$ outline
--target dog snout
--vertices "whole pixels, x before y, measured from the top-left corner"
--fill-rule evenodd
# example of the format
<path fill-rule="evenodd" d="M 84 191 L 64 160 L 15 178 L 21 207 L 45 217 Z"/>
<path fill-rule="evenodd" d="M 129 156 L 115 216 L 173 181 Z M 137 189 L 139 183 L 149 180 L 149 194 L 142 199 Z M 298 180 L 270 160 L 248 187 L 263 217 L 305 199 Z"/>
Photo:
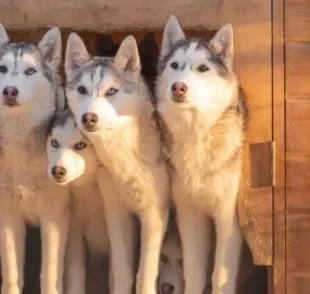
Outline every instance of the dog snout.
<path fill-rule="evenodd" d="M 9 105 L 16 105 L 17 103 L 17 99 L 16 101 L 19 91 L 16 87 L 14 87 L 8 86 L 3 89 L 3 96 L 5 100 L 5 103 Z"/>
<path fill-rule="evenodd" d="M 85 128 L 89 131 L 93 131 L 95 128 L 97 124 L 98 120 L 98 116 L 94 113 L 89 112 L 84 114 L 83 113 L 82 119 L 82 123 Z"/>
<path fill-rule="evenodd" d="M 161 290 L 162 294 L 172 294 L 174 291 L 174 286 L 170 284 L 166 283 L 161 286 Z"/>
<path fill-rule="evenodd" d="M 188 88 L 186 84 L 182 82 L 175 82 L 177 83 L 172 84 L 171 89 L 171 93 L 172 91 L 174 101 L 179 102 L 184 102 L 185 100 L 185 96 Z"/>
<path fill-rule="evenodd" d="M 60 182 L 63 180 L 67 173 L 67 171 L 64 167 L 60 166 L 54 166 L 51 171 L 52 171 L 52 174 L 55 179 Z"/>

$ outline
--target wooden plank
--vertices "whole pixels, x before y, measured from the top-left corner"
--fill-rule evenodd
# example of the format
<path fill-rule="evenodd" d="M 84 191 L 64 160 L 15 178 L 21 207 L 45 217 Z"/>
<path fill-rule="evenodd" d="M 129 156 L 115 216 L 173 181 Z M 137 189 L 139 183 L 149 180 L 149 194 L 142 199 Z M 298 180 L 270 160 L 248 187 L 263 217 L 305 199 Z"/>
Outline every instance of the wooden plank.
<path fill-rule="evenodd" d="M 308 134 L 310 127 L 310 121 L 309 117 L 310 111 L 310 100 L 306 99 L 294 99 L 286 101 L 286 151 L 291 154 L 294 154 L 300 156 L 310 156 L 310 137 Z"/>
<path fill-rule="evenodd" d="M 272 239 L 273 241 L 272 231 L 273 227 L 272 222 L 272 187 L 268 187 L 257 189 L 251 189 L 250 162 L 249 145 L 247 144 L 244 149 L 243 174 L 240 181 L 240 189 L 238 207 L 239 223 L 242 229 L 245 238 L 251 250 L 253 258 L 254 264 L 259 265 L 271 265 L 273 256 L 273 246 Z"/>
<path fill-rule="evenodd" d="M 289 273 L 287 277 L 287 289 L 289 294 L 307 294 L 309 293 L 310 285 L 310 273 Z"/>
<path fill-rule="evenodd" d="M 299 215 L 287 215 L 287 227 L 286 238 L 287 242 L 286 246 L 287 250 L 287 273 L 309 273 L 310 269 L 310 252 L 309 248 L 310 240 L 310 212 L 309 214 Z M 308 291 L 303 293 L 309 293 Z"/>
<path fill-rule="evenodd" d="M 310 13 L 310 9 L 309 0 L 286 0 L 285 3 L 286 3 L 285 16 L 286 24 L 285 22 L 286 41 L 310 41 L 310 19 L 309 17 Z"/>
<path fill-rule="evenodd" d="M 6 26 L 16 29 L 31 29 L 55 25 L 65 28 L 72 28 L 82 30 L 93 30 L 100 31 L 151 28 L 161 28 L 166 22 L 170 14 L 176 14 L 181 19 L 184 26 L 194 28 L 214 28 L 219 26 L 223 22 L 229 20 L 233 22 L 238 23 L 242 26 L 247 26 L 251 23 L 256 26 L 265 26 L 264 22 L 271 20 L 265 13 L 270 7 L 270 1 L 266 0 L 252 0 L 245 2 L 241 0 L 237 1 L 223 0 L 222 1 L 214 0 L 207 1 L 200 0 L 193 2 L 192 0 L 168 1 L 161 0 L 156 2 L 149 0 L 74 0 L 52 1 L 20 0 L 11 1 L 9 0 L 4 0 L 0 2 L 0 19 Z"/>
<path fill-rule="evenodd" d="M 250 144 L 251 178 L 251 187 L 253 188 L 272 187 L 272 167 L 273 163 L 272 158 L 272 145 L 270 141 L 265 143 L 258 143 Z"/>
<path fill-rule="evenodd" d="M 310 71 L 310 42 L 300 43 L 286 43 L 286 98 L 292 99 L 293 98 L 310 98 L 310 85 L 309 81 Z"/>
<path fill-rule="evenodd" d="M 286 205 L 287 213 L 288 215 L 306 213 L 310 213 L 310 199 L 309 195 L 310 191 L 310 157 L 300 157 L 288 156 L 286 162 L 287 186 L 286 201 L 287 199 Z"/>
<path fill-rule="evenodd" d="M 273 98 L 273 140 L 275 143 L 275 185 L 273 191 L 273 211 L 274 215 L 273 232 L 273 269 L 269 271 L 270 277 L 273 281 L 270 294 L 286 294 L 286 248 L 285 233 L 286 229 L 285 208 L 285 111 L 284 107 L 285 103 L 284 87 L 285 89 L 284 70 L 284 0 L 273 0 L 272 5 L 272 40 L 273 44 L 272 49 L 273 63 L 272 68 L 273 86 L 273 90 L 272 94 Z"/>

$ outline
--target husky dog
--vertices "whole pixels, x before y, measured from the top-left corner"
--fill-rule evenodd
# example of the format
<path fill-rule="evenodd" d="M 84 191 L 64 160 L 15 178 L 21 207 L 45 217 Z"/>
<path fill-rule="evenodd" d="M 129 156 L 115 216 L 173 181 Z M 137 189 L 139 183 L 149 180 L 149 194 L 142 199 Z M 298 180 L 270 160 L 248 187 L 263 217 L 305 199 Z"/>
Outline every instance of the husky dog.
<path fill-rule="evenodd" d="M 177 226 L 175 221 L 172 217 L 169 221 L 166 233 L 163 242 L 161 251 L 159 272 L 158 279 L 158 294 L 184 294 L 183 264 L 182 251 L 182 246 Z"/>
<path fill-rule="evenodd" d="M 162 127 L 166 155 L 172 167 L 172 193 L 177 212 L 177 220 L 182 241 L 184 266 L 185 294 L 195 294 L 202 293 L 205 285 L 210 245 L 210 227 L 214 218 L 216 229 L 216 251 L 214 271 L 212 276 L 213 294 L 231 294 L 235 291 L 242 237 L 238 222 L 236 207 L 242 159 L 242 150 L 244 138 L 246 110 L 245 103 L 239 92 L 238 82 L 232 69 L 233 53 L 233 33 L 231 24 L 224 25 L 210 41 L 199 39 L 186 39 L 180 24 L 172 15 L 165 26 L 160 56 L 156 89 L 156 101 Z"/>
<path fill-rule="evenodd" d="M 161 151 L 160 134 L 153 116 L 154 108 L 146 85 L 140 73 L 141 67 L 136 41 L 131 35 L 125 38 L 118 49 L 115 58 L 99 57 L 91 57 L 88 53 L 83 42 L 77 34 L 73 33 L 69 36 L 66 51 L 65 67 L 67 79 L 66 91 L 69 105 L 73 112 L 79 127 L 86 135 L 94 145 L 100 162 L 106 169 L 100 168 L 98 174 L 98 183 L 104 194 L 107 224 L 110 242 L 113 279 L 112 294 L 130 294 L 133 283 L 133 241 L 135 235 L 131 219 L 131 213 L 137 215 L 141 224 L 141 248 L 139 268 L 137 278 L 137 293 L 144 294 L 156 294 L 156 282 L 158 271 L 161 245 L 167 222 L 169 202 L 168 174 L 165 161 Z M 116 188 L 117 194 L 110 192 L 112 186 Z"/>
<path fill-rule="evenodd" d="M 35 225 L 39 225 L 41 229 L 42 248 L 41 293 L 46 294 L 62 294 L 63 264 L 64 254 L 67 236 L 69 213 L 69 190 L 50 181 L 47 175 L 46 136 L 48 126 L 56 110 L 65 107 L 63 91 L 60 86 L 60 78 L 57 73 L 61 58 L 61 34 L 59 28 L 55 27 L 49 30 L 38 44 L 11 43 L 4 28 L 0 24 L 0 136 L 1 140 L 0 165 L 0 240 L 2 276 L 3 280 L 1 294 L 22 294 L 24 279 L 23 275 L 25 243 L 25 222 Z"/>
<path fill-rule="evenodd" d="M 47 145 L 47 151 L 49 163 L 48 170 L 48 175 L 52 180 L 61 185 L 69 185 L 73 197 L 70 227 L 68 237 L 65 272 L 66 281 L 65 285 L 67 294 L 74 294 L 85 293 L 85 259 L 84 236 L 92 252 L 102 254 L 108 254 L 108 239 L 104 214 L 104 209 L 103 202 L 96 179 L 96 174 L 98 166 L 97 156 L 93 147 L 77 126 L 73 116 L 68 110 L 62 112 L 57 112 L 50 128 Z"/>

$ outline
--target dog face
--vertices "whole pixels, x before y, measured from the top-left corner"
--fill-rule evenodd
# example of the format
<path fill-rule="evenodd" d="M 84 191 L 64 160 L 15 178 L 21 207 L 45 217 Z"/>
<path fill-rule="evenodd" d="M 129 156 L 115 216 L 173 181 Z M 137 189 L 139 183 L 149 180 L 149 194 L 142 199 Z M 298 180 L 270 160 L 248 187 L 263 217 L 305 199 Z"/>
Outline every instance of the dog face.
<path fill-rule="evenodd" d="M 233 45 L 233 34 L 231 24 L 226 24 L 220 29 L 211 41 L 199 39 L 185 39 L 185 36 L 179 23 L 175 17 L 171 16 L 165 27 L 158 69 L 157 90 L 158 108 L 160 112 L 164 112 L 168 109 L 180 112 L 185 109 L 197 110 L 209 115 L 220 114 L 231 104 L 234 97 L 236 86 L 236 82 L 235 77 L 232 71 Z"/>
<path fill-rule="evenodd" d="M 158 294 L 183 294 L 184 292 L 183 266 L 182 261 L 182 253 L 181 242 L 177 233 L 177 228 L 170 225 L 166 234 L 162 247 L 160 259 L 160 266 L 158 280 Z"/>
<path fill-rule="evenodd" d="M 79 182 L 95 181 L 96 177 L 95 174 L 98 166 L 96 154 L 94 149 L 90 142 L 83 135 L 77 126 L 73 115 L 68 111 L 66 111 L 57 113 L 51 125 L 47 142 L 48 166 L 48 176 L 54 181 L 59 184 L 64 185 L 71 183 L 75 184 Z"/>
<path fill-rule="evenodd" d="M 7 113 L 17 112 L 20 113 L 27 109 L 36 109 L 37 112 L 44 112 L 45 107 L 55 107 L 55 79 L 61 59 L 61 34 L 59 28 L 55 27 L 49 30 L 38 44 L 10 43 L 8 36 L 3 26 L 0 23 L 0 111 Z"/>
<path fill-rule="evenodd" d="M 69 36 L 66 51 L 65 69 L 68 82 L 66 89 L 69 104 L 74 114 L 78 125 L 83 131 L 90 132 L 95 132 L 104 129 L 114 128 L 129 120 L 137 113 L 140 98 L 138 92 L 139 82 L 141 81 L 140 68 L 140 61 L 136 42 L 134 38 L 130 36 L 125 39 L 121 44 L 114 59 L 106 57 L 97 57 L 91 58 L 88 53 L 83 42 L 77 34 L 73 33 Z"/>

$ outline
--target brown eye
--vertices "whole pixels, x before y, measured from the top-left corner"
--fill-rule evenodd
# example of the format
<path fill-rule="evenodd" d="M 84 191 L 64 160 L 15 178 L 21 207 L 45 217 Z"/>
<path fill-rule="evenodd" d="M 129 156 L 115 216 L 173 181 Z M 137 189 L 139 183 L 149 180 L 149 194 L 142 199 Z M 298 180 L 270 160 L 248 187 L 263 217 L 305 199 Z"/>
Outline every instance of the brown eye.
<path fill-rule="evenodd" d="M 1 67 L 0 65 L 0 72 L 4 74 L 7 73 L 8 69 L 6 66 L 2 65 Z"/>
<path fill-rule="evenodd" d="M 87 89 L 83 86 L 79 86 L 77 89 L 77 90 L 80 94 L 85 95 L 87 93 Z"/>
<path fill-rule="evenodd" d="M 78 142 L 74 145 L 74 149 L 79 150 L 84 149 L 87 145 L 87 144 L 81 141 L 79 142 Z"/>
<path fill-rule="evenodd" d="M 176 71 L 179 67 L 179 66 L 177 62 L 172 62 L 171 64 L 171 68 L 175 69 Z"/>
<path fill-rule="evenodd" d="M 202 65 L 199 65 L 197 69 L 199 73 L 200 72 L 205 72 L 209 70 L 209 68 L 204 64 L 200 64 Z"/>
<path fill-rule="evenodd" d="M 163 263 L 168 263 L 168 257 L 167 256 L 162 254 L 160 258 Z"/>

